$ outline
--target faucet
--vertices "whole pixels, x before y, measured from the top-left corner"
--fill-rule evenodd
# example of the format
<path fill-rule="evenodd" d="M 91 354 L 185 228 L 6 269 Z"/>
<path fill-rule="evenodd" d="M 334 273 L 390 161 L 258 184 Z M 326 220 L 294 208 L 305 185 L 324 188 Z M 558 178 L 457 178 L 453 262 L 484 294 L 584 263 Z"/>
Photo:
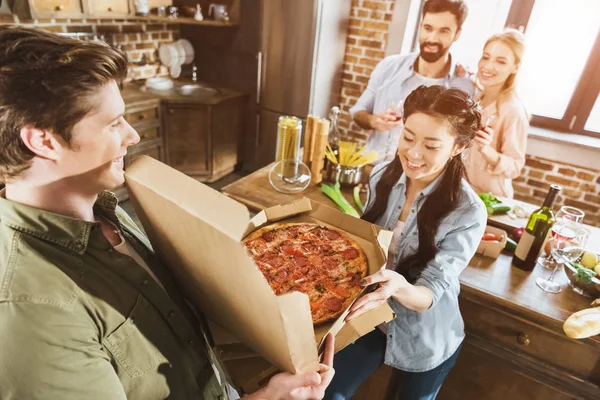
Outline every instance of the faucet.
<path fill-rule="evenodd" d="M 197 67 L 195 63 L 193 63 L 192 68 L 192 80 L 193 82 L 197 82 L 198 78 L 197 77 Z"/>

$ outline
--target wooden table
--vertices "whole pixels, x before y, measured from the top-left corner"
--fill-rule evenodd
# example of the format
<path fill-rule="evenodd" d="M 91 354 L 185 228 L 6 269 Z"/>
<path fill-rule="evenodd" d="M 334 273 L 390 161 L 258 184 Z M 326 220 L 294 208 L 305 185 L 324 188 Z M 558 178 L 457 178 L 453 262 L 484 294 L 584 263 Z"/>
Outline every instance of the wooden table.
<path fill-rule="evenodd" d="M 461 276 L 461 293 L 459 299 L 467 336 L 456 366 L 451 372 L 439 395 L 439 399 L 551 399 L 585 399 L 600 398 L 600 337 L 574 341 L 566 337 L 562 330 L 563 321 L 572 313 L 589 307 L 591 300 L 572 291 L 563 270 L 555 278 L 565 288 L 560 294 L 547 294 L 537 287 L 534 280 L 540 276 L 547 277 L 551 272 L 538 265 L 531 273 L 511 266 L 511 256 L 503 253 L 496 259 L 476 255 Z M 255 211 L 303 197 L 334 206 L 333 202 L 323 195 L 317 186 L 312 185 L 303 192 L 291 195 L 279 193 L 272 188 L 268 179 L 269 167 L 265 167 L 223 188 L 223 193 L 241 202 Z M 385 385 L 393 373 L 392 369 L 384 366 L 363 385 L 355 398 L 374 399 L 385 398 Z M 600 239 L 599 231 L 593 230 L 593 241 Z M 347 190 L 344 195 L 350 200 L 351 194 Z"/>

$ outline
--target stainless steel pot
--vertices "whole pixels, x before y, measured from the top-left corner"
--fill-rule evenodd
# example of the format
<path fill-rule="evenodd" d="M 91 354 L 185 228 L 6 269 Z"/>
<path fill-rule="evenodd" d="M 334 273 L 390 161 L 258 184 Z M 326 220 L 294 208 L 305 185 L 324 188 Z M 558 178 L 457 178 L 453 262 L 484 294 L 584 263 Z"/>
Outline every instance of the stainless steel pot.
<path fill-rule="evenodd" d="M 354 186 L 360 183 L 364 170 L 364 166 L 345 166 L 331 162 L 329 162 L 327 166 L 325 177 L 326 181 L 334 182 L 339 181 L 341 186 Z"/>

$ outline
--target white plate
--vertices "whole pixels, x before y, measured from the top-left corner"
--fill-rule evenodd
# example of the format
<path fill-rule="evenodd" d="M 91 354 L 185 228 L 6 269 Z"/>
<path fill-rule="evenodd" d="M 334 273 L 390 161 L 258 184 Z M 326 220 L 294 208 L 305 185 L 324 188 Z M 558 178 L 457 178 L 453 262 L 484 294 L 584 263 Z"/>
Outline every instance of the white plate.
<path fill-rule="evenodd" d="M 178 41 L 174 43 L 173 46 L 176 50 L 178 55 L 176 56 L 178 57 L 177 59 L 179 64 L 184 64 L 186 59 L 186 53 L 185 49 L 179 41 Z"/>
<path fill-rule="evenodd" d="M 162 64 L 169 67 L 173 65 L 178 62 L 179 55 L 176 49 L 173 45 L 169 44 L 164 44 L 159 47 L 159 57 Z"/>
<path fill-rule="evenodd" d="M 174 85 L 173 81 L 171 79 L 167 78 L 160 77 L 156 77 L 154 78 L 150 78 L 146 80 L 146 87 L 147 87 L 154 90 L 167 90 L 171 89 Z"/>
<path fill-rule="evenodd" d="M 170 73 L 171 77 L 175 79 L 179 77 L 181 73 L 181 65 L 179 64 L 175 64 L 177 65 L 171 65 L 170 69 Z"/>
<path fill-rule="evenodd" d="M 194 59 L 195 53 L 194 49 L 192 45 L 188 40 L 184 39 L 180 39 L 175 43 L 177 43 L 184 49 L 185 53 L 185 64 L 190 64 Z"/>

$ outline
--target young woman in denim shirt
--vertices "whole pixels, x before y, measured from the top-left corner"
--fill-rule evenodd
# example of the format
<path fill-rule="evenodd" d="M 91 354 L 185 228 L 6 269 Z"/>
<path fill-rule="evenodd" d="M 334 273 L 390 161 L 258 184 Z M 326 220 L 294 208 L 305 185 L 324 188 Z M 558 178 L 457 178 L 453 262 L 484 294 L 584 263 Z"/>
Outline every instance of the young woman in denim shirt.
<path fill-rule="evenodd" d="M 420 86 L 406 98 L 404 109 L 405 124 L 395 160 L 376 166 L 371 175 L 369 184 L 370 194 L 364 219 L 394 231 L 389 250 L 387 268 L 363 280 L 364 285 L 377 284 L 376 290 L 360 299 L 354 304 L 347 319 L 351 319 L 387 301 L 395 312 L 397 318 L 363 337 L 336 355 L 334 362 L 336 374 L 326 393 L 327 399 L 349 399 L 365 379 L 384 363 L 401 371 L 398 398 L 405 400 L 435 399 L 446 376 L 455 363 L 464 335 L 464 327 L 458 304 L 460 285 L 459 276 L 469 263 L 485 230 L 487 215 L 483 204 L 465 180 L 461 153 L 470 144 L 481 125 L 481 116 L 474 101 L 464 92 L 439 86 Z"/>

